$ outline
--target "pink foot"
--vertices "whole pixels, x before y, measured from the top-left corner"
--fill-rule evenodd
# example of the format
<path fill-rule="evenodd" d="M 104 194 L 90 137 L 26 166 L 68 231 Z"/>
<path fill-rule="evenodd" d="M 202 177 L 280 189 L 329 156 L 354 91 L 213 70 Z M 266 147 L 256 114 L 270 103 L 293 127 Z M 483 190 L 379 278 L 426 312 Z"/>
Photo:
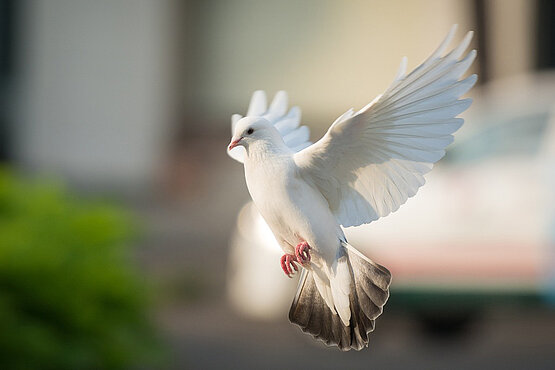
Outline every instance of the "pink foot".
<path fill-rule="evenodd" d="M 295 256 L 291 254 L 284 254 L 281 258 L 280 263 L 281 261 L 281 266 L 286 275 L 290 278 L 291 278 L 293 273 L 293 268 L 297 273 L 298 269 L 298 268 L 295 263 L 297 260 Z"/>
<path fill-rule="evenodd" d="M 295 247 L 295 252 L 296 260 L 303 265 L 309 262 L 310 262 L 311 258 L 309 251 L 311 248 L 307 242 L 305 241 L 304 241 L 300 243 Z"/>

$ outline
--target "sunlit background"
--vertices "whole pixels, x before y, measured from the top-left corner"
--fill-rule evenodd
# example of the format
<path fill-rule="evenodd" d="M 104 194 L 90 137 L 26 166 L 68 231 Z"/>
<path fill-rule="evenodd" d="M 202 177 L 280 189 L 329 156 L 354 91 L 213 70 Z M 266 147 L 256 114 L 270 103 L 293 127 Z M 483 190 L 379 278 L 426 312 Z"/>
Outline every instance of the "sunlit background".
<path fill-rule="evenodd" d="M 555 4 L 547 0 L 297 1 L 216 0 L 194 1 L 160 0 L 0 0 L 0 349 L 0 369 L 207 369 L 211 368 L 434 369 L 551 369 L 555 360 L 555 74 Z M 459 25 L 456 41 L 472 28 L 476 33 L 471 47 L 479 50 L 472 72 L 479 74 L 479 84 L 469 94 L 475 102 L 465 114 L 466 122 L 445 157 L 427 177 L 428 184 L 395 214 L 366 226 L 346 231 L 351 243 L 393 272 L 392 295 L 365 351 L 346 353 L 324 347 L 287 322 L 287 313 L 297 282 L 286 278 L 279 266 L 280 253 L 270 231 L 249 202 L 242 167 L 226 155 L 232 113 L 244 114 L 253 90 L 288 90 L 292 104 L 299 105 L 316 141 L 334 119 L 351 107 L 360 108 L 389 86 L 404 55 L 411 70 L 432 52 L 455 22 Z"/>

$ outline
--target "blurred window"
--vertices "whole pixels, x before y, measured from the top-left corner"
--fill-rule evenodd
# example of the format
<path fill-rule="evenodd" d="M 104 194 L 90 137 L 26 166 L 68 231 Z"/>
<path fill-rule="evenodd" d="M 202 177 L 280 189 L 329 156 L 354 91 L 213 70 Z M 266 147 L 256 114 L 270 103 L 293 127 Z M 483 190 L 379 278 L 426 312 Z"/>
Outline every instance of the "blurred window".
<path fill-rule="evenodd" d="M 493 119 L 480 124 L 485 128 L 478 131 L 473 135 L 452 146 L 445 158 L 445 163 L 463 163 L 481 161 L 496 157 L 518 156 L 519 157 L 531 157 L 537 154 L 542 144 L 542 139 L 547 127 L 548 118 L 549 116 L 547 112 L 543 112 L 500 119 Z"/>
<path fill-rule="evenodd" d="M 16 5 L 14 0 L 0 0 L 0 161 L 5 161 L 10 159 L 9 151 L 10 145 L 9 139 L 10 129 L 10 123 L 9 116 L 11 107 L 9 103 L 11 90 L 10 89 L 11 80 L 14 73 L 14 37 Z"/>

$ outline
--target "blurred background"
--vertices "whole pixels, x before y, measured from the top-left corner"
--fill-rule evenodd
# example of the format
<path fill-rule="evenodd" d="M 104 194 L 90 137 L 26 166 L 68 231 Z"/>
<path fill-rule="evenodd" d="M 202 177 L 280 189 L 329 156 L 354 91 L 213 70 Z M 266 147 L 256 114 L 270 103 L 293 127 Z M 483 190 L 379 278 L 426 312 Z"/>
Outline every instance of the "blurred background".
<path fill-rule="evenodd" d="M 555 361 L 555 198 L 555 4 L 548 0 L 424 0 L 414 1 L 96 0 L 0 0 L 0 325 L 0 367 L 8 369 L 151 369 L 265 368 L 378 369 L 552 368 Z M 404 55 L 411 70 L 432 52 L 455 22 L 459 24 L 458 41 L 468 29 L 476 32 L 472 47 L 479 50 L 473 69 L 480 76 L 465 123 L 445 157 L 427 178 L 428 184 L 398 212 L 368 226 L 346 230 L 351 243 L 393 272 L 392 295 L 372 337 L 370 348 L 354 354 L 325 348 L 288 322 L 287 313 L 297 283 L 284 277 L 279 265 L 280 253 L 269 231 L 249 202 L 242 167 L 226 155 L 232 113 L 245 114 L 252 91 L 263 88 L 271 95 L 281 89 L 289 91 L 291 102 L 303 108 L 303 123 L 310 126 L 315 141 L 339 115 L 351 107 L 362 107 L 389 86 Z"/>

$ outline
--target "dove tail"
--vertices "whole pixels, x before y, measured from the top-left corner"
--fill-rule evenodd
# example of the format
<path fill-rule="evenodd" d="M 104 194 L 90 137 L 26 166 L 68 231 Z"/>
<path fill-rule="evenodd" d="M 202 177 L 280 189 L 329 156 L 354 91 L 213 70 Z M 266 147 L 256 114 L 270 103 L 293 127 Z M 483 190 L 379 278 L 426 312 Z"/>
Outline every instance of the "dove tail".
<path fill-rule="evenodd" d="M 369 339 L 368 334 L 374 330 L 376 318 L 383 312 L 383 308 L 389 296 L 389 286 L 391 282 L 391 274 L 386 268 L 372 261 L 346 242 L 342 242 L 342 253 L 347 254 L 352 284 L 350 288 L 349 297 L 350 316 L 349 325 L 344 325 L 339 315 L 330 309 L 318 291 L 312 271 L 303 269 L 296 295 L 289 312 L 289 320 L 300 327 L 302 331 L 310 334 L 328 345 L 336 345 L 345 352 L 351 349 L 359 350 L 368 346 Z"/>

